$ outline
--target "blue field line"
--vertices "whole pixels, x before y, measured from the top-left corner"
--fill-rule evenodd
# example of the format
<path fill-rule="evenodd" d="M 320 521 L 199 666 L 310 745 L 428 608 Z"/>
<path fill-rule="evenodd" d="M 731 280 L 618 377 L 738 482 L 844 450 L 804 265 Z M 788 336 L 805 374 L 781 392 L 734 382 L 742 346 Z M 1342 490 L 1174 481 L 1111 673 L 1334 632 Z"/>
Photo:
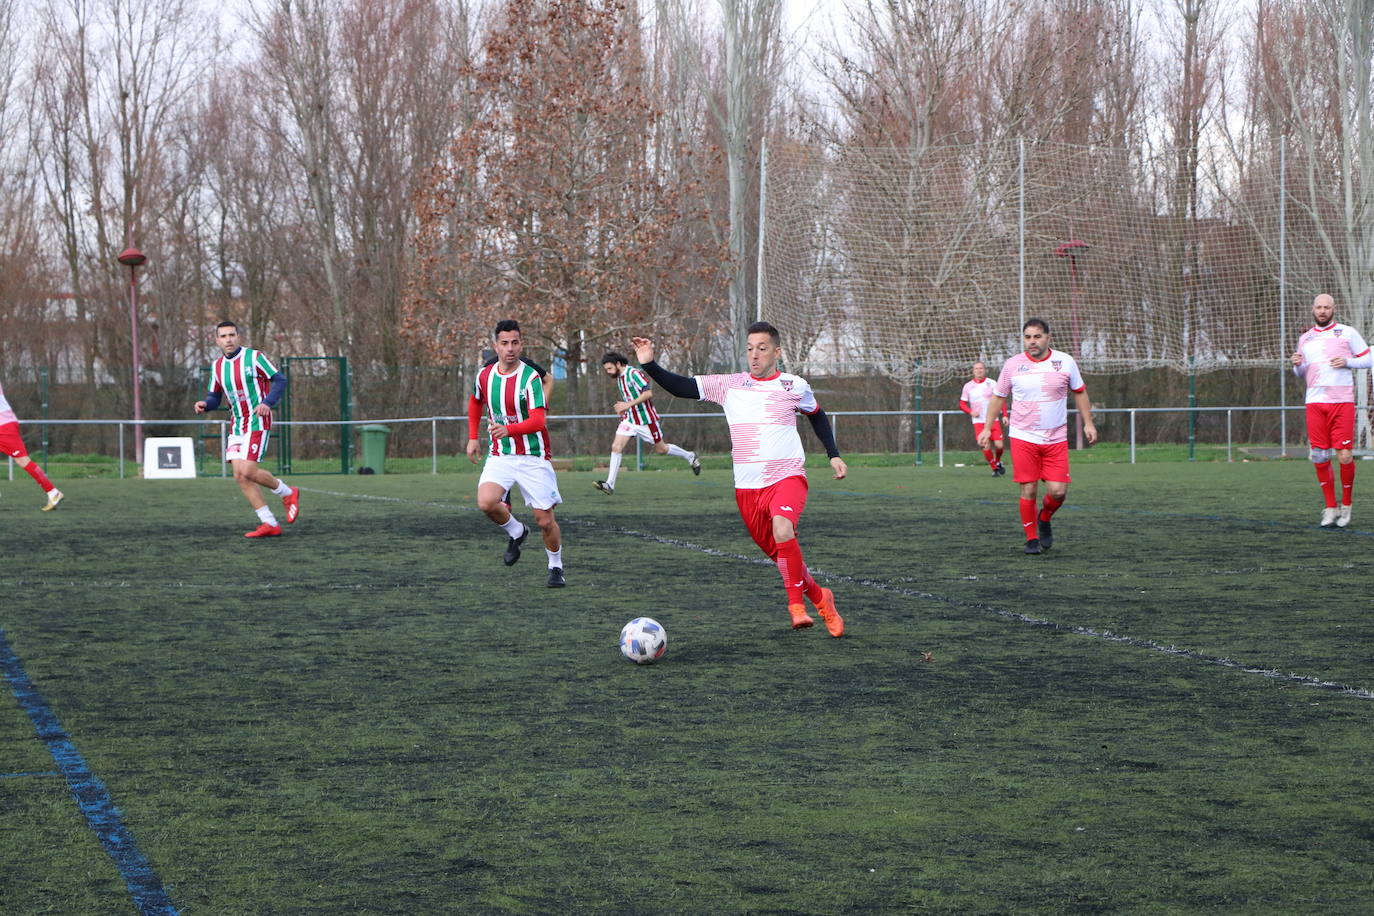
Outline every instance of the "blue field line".
<path fill-rule="evenodd" d="M 7 779 L 14 779 L 36 777 L 55 777 L 63 775 L 56 771 L 36 771 L 33 772 L 0 773 L 0 780 Z"/>
<path fill-rule="evenodd" d="M 45 698 L 38 692 L 24 670 L 20 661 L 0 628 L 0 667 L 17 701 L 33 723 L 38 736 L 45 744 L 58 767 L 87 822 L 116 866 L 139 913 L 145 915 L 174 916 L 177 912 L 161 882 L 139 849 L 103 783 L 90 769 L 82 755 L 78 752 Z"/>

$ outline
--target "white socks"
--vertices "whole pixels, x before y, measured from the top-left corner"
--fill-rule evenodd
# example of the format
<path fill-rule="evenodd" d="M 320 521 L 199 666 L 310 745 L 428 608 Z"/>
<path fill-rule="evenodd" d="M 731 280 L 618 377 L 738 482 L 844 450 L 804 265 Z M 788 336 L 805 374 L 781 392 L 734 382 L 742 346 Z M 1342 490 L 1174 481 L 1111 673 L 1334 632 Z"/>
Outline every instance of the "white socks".
<path fill-rule="evenodd" d="M 290 494 L 292 488 L 280 479 L 278 479 L 278 485 L 271 491 L 275 496 L 283 497 Z"/>
<path fill-rule="evenodd" d="M 610 466 L 606 482 L 608 486 L 614 488 L 616 479 L 623 457 L 622 453 L 612 452 L 610 456 Z"/>
<path fill-rule="evenodd" d="M 262 523 L 273 526 L 277 525 L 274 515 L 266 505 L 255 510 L 258 517 Z"/>
<path fill-rule="evenodd" d="M 525 526 L 511 513 L 506 523 L 500 526 L 505 530 L 509 537 L 518 538 L 525 531 Z"/>
<path fill-rule="evenodd" d="M 561 546 L 558 551 L 550 551 L 546 549 L 546 553 L 548 557 L 548 566 L 550 569 L 563 567 Z"/>
<path fill-rule="evenodd" d="M 671 456 L 682 458 L 690 463 L 695 457 L 694 453 L 689 452 L 674 444 L 667 444 L 667 454 Z"/>

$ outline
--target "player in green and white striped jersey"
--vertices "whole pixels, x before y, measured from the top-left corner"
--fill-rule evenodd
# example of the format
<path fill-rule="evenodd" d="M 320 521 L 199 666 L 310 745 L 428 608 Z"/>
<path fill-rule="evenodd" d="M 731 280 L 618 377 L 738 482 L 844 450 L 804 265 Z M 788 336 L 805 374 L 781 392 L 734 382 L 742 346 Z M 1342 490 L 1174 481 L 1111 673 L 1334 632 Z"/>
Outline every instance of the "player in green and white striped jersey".
<path fill-rule="evenodd" d="M 607 479 L 595 482 L 596 488 L 608 495 L 613 494 L 625 447 L 635 437 L 651 445 L 656 453 L 680 457 L 687 461 L 695 475 L 700 475 L 701 465 L 697 454 L 665 441 L 657 412 L 652 402 L 653 392 L 647 375 L 639 368 L 629 366 L 627 358 L 618 352 L 607 352 L 602 359 L 603 369 L 607 375 L 617 380 L 621 397 L 612 408 L 622 418 L 613 440 Z"/>
<path fill-rule="evenodd" d="M 287 379 L 262 352 L 240 346 L 239 330 L 234 322 L 225 320 L 216 326 L 216 343 L 223 353 L 212 364 L 210 388 L 206 398 L 195 403 L 195 412 L 199 414 L 216 409 L 225 400 L 232 416 L 231 431 L 226 442 L 225 457 L 231 464 L 236 482 L 259 518 L 259 526 L 244 537 L 257 538 L 280 536 L 281 529 L 262 495 L 260 486 L 283 498 L 287 523 L 294 523 L 299 513 L 299 488 L 289 486 L 257 465 L 267 447 L 272 421 L 272 410 L 285 391 Z"/>
<path fill-rule="evenodd" d="M 498 361 L 479 370 L 469 402 L 469 438 L 466 454 L 474 464 L 483 449 L 488 453 L 478 487 L 477 500 L 479 508 L 509 535 L 503 562 L 509 567 L 519 560 L 529 529 L 516 518 L 502 498 L 517 483 L 527 505 L 532 508 L 546 548 L 549 570 L 548 587 L 565 586 L 560 531 L 553 509 L 561 500 L 550 456 L 543 382 L 537 370 L 521 359 L 523 344 L 518 322 L 506 319 L 497 324 L 493 342 Z M 485 414 L 488 424 L 488 437 L 480 437 L 480 424 Z"/>

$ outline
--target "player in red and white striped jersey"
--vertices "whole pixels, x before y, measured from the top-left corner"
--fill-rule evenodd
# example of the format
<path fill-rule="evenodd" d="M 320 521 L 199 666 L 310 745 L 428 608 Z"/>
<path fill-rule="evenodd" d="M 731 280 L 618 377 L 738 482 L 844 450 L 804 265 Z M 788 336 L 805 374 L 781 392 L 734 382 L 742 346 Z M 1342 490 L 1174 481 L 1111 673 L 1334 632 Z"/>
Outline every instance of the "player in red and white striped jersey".
<path fill-rule="evenodd" d="M 972 365 L 972 379 L 965 383 L 961 392 L 960 409 L 970 415 L 976 440 L 981 435 L 986 424 L 986 410 L 988 402 L 994 393 L 995 383 L 987 377 L 987 371 L 984 362 L 978 361 Z M 1006 474 L 1001 458 L 1003 453 L 1001 421 L 1005 421 L 1005 410 L 1002 416 L 993 421 L 990 427 L 992 448 L 983 448 L 983 454 L 991 469 L 994 477 Z"/>
<path fill-rule="evenodd" d="M 42 511 L 52 511 L 64 498 L 63 492 L 54 486 L 39 465 L 31 460 L 20 436 L 18 418 L 5 396 L 0 386 L 0 452 L 12 459 L 43 489 L 47 497 L 47 503 L 42 507 Z"/>
<path fill-rule="evenodd" d="M 787 593 L 792 628 L 813 626 L 802 596 L 814 603 L 832 637 L 841 637 L 845 623 L 837 612 L 832 591 L 817 584 L 807 568 L 795 533 L 809 492 L 804 467 L 805 453 L 796 429 L 796 413 L 806 414 L 829 456 L 835 479 L 844 479 L 848 470 L 836 447 L 831 426 L 806 380 L 776 369 L 781 353 L 779 331 L 768 322 L 757 322 L 748 328 L 747 349 L 749 371 L 735 374 L 686 377 L 672 373 L 655 363 L 653 341 L 638 337 L 632 339 L 638 361 L 657 384 L 670 394 L 722 404 L 731 433 L 737 506 L 749 532 L 761 549 L 776 562 Z"/>
<path fill-rule="evenodd" d="M 280 536 L 282 531 L 261 493 L 263 487 L 282 498 L 287 522 L 293 524 L 299 514 L 299 488 L 290 486 L 258 466 L 268 444 L 272 422 L 272 410 L 285 392 L 287 379 L 261 351 L 240 346 L 240 332 L 235 322 L 225 320 L 216 326 L 216 343 L 223 353 L 212 364 L 210 389 L 205 398 L 194 405 L 197 414 L 217 409 L 225 400 L 232 416 L 232 430 L 226 441 L 225 458 L 230 462 L 236 482 L 258 518 L 260 524 L 244 537 L 259 538 Z"/>
<path fill-rule="evenodd" d="M 498 360 L 479 371 L 468 406 L 469 436 L 466 452 L 474 464 L 485 445 L 487 456 L 478 486 L 477 506 L 509 536 L 503 560 L 508 567 L 518 562 L 529 529 L 517 519 L 502 498 L 517 483 L 527 506 L 532 508 L 545 545 L 549 568 L 548 587 L 555 588 L 565 586 L 560 531 L 553 508 L 561 501 L 550 453 L 543 379 L 534 368 L 522 360 L 523 342 L 518 321 L 502 320 L 494 329 L 494 347 Z M 489 425 L 485 444 L 479 437 L 484 414 Z"/>
<path fill-rule="evenodd" d="M 664 440 L 660 420 L 652 401 L 653 391 L 643 370 L 629 365 L 626 357 L 618 352 L 608 352 L 602 357 L 603 372 L 616 380 L 621 397 L 612 407 L 621 418 L 612 445 L 608 474 L 605 480 L 595 482 L 595 487 L 608 495 L 613 494 L 625 447 L 635 437 L 652 446 L 656 453 L 679 457 L 688 462 L 694 474 L 700 475 L 701 465 L 696 454 Z"/>
<path fill-rule="evenodd" d="M 1027 554 L 1039 554 L 1053 545 L 1051 518 L 1066 499 L 1069 476 L 1066 398 L 1071 394 L 1083 421 L 1085 438 L 1090 444 L 1097 441 L 1097 430 L 1092 420 L 1091 403 L 1074 357 L 1051 348 L 1049 326 L 1043 319 L 1031 318 L 1023 326 L 1024 351 L 1004 363 L 986 412 L 996 417 L 1011 396 L 1010 427 L 1014 479 L 1020 486 L 1020 512 Z M 1046 482 L 1046 494 L 1037 516 L 1036 504 L 1040 480 Z M 986 427 L 979 438 L 980 447 L 987 448 L 992 434 Z"/>
<path fill-rule="evenodd" d="M 1355 414 L 1353 369 L 1374 366 L 1374 356 L 1358 331 L 1351 326 L 1335 322 L 1335 300 L 1328 294 L 1320 294 L 1314 300 L 1312 308 L 1315 325 L 1301 335 L 1291 360 L 1294 372 L 1307 383 L 1306 414 L 1311 458 L 1325 503 L 1320 525 L 1346 527 L 1351 519 L 1355 465 L 1353 457 Z M 1335 454 L 1341 471 L 1342 497 L 1338 506 L 1330 459 Z"/>

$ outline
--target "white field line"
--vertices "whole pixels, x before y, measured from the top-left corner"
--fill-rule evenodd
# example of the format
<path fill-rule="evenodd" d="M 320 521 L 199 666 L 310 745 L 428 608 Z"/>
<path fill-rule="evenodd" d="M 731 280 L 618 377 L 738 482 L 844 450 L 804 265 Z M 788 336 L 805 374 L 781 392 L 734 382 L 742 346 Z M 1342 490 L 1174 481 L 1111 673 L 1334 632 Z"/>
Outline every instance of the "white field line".
<path fill-rule="evenodd" d="M 848 584 L 973 610 L 1031 626 L 1069 633 L 1202 662 L 1295 685 L 1333 691 L 1366 700 L 1374 700 L 1374 691 L 1342 684 L 1318 678 L 1250 664 L 1188 648 L 1164 644 L 1096 628 L 1063 624 L 978 602 L 972 602 L 874 580 L 829 573 L 811 566 L 812 575 L 830 582 Z M 587 520 L 560 520 L 560 525 L 604 529 L 623 535 L 716 557 L 771 567 L 773 563 L 760 556 L 751 557 L 696 544 L 688 541 Z M 351 498 L 393 502 L 472 512 L 477 511 L 474 507 L 401 498 L 318 490 L 322 494 Z"/>

